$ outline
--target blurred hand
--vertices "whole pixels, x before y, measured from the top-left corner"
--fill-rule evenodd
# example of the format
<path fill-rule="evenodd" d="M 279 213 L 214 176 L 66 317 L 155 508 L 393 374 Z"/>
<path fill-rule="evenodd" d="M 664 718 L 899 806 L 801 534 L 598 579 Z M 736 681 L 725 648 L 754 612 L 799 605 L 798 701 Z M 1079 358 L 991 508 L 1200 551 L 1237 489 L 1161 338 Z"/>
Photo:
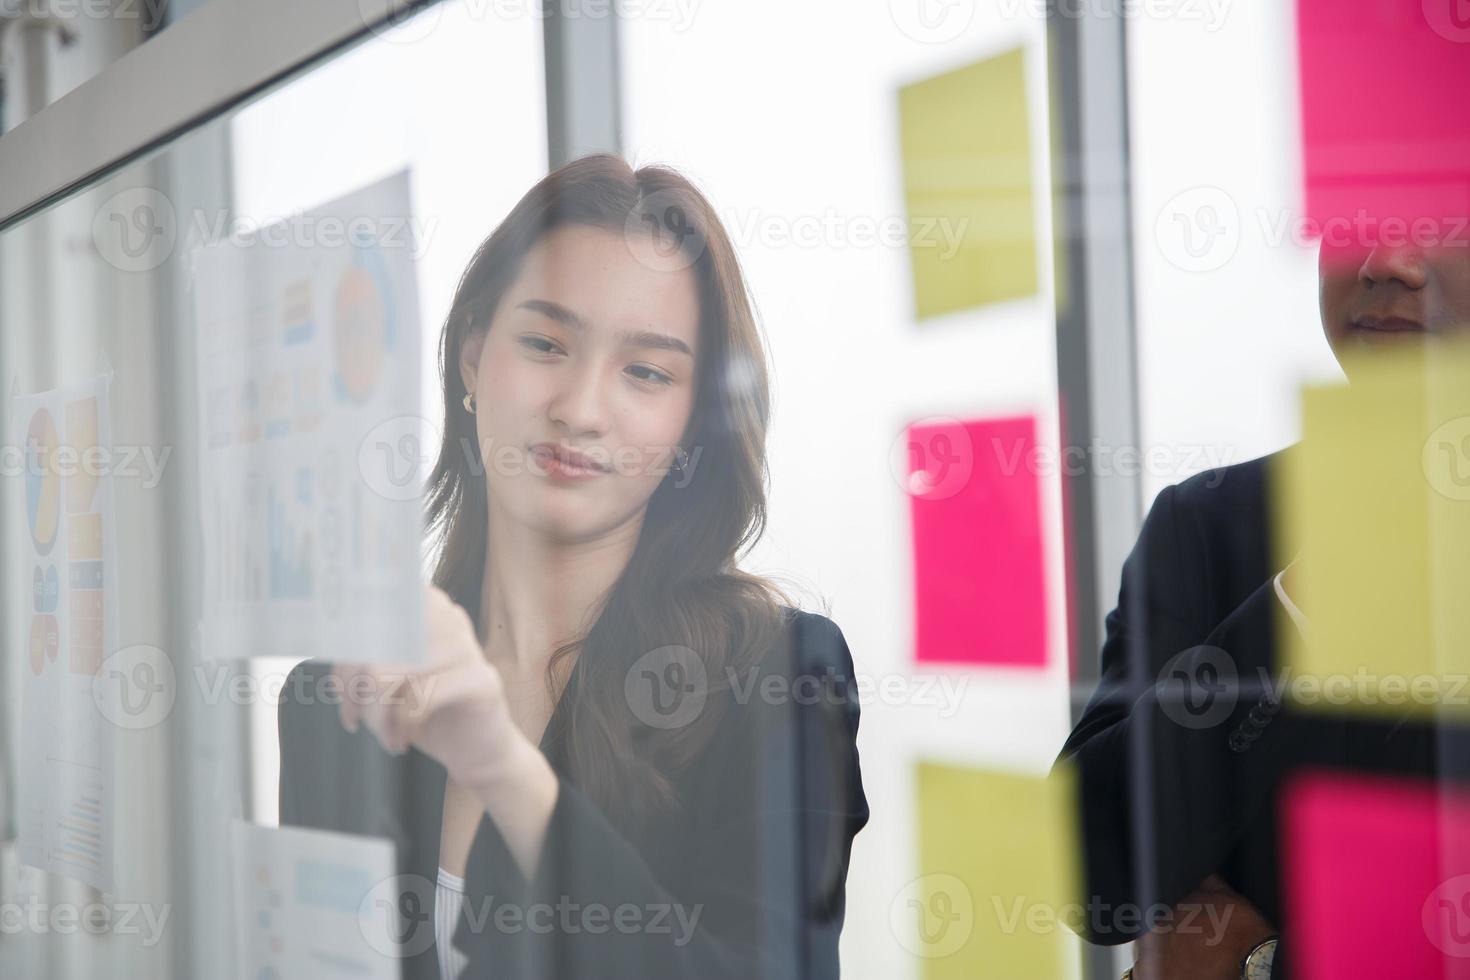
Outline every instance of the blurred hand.
<path fill-rule="evenodd" d="M 444 765 L 453 781 L 469 786 L 495 772 L 499 763 L 522 758 L 529 743 L 511 717 L 500 672 L 485 658 L 469 615 L 441 589 L 426 585 L 424 599 L 425 663 L 421 665 L 391 665 L 335 664 L 333 670 L 343 685 L 344 697 L 339 711 L 343 726 L 353 732 L 363 724 L 389 753 L 402 754 L 412 745 Z"/>
<path fill-rule="evenodd" d="M 1174 916 L 1159 928 L 1144 935 L 1139 941 L 1139 958 L 1133 969 L 1134 980 L 1239 980 L 1242 959 L 1255 945 L 1277 932 L 1251 903 L 1232 889 L 1217 875 L 1212 874 L 1202 882 L 1199 889 L 1184 898 L 1175 908 Z"/>

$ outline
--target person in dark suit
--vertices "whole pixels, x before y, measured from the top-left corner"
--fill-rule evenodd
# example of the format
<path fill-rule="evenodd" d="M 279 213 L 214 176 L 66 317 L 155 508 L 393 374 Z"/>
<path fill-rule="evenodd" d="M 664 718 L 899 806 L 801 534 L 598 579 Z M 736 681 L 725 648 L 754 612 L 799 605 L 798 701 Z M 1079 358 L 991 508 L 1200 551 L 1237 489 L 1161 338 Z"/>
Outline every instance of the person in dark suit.
<path fill-rule="evenodd" d="M 1278 619 L 1308 626 L 1311 614 L 1292 598 L 1294 562 L 1280 568 L 1275 535 L 1291 532 L 1272 523 L 1273 485 L 1287 451 L 1200 474 L 1160 492 L 1124 565 L 1118 604 L 1106 618 L 1100 682 L 1062 751 L 1060 764 L 1076 770 L 1080 787 L 1088 901 L 1099 912 L 1086 924 L 1087 939 L 1109 945 L 1144 938 L 1134 980 L 1240 978 L 1248 957 L 1255 959 L 1253 976 L 1287 976 L 1291 957 L 1290 935 L 1281 938 L 1273 973 L 1260 971 L 1283 924 L 1280 877 L 1283 860 L 1276 807 L 1283 776 L 1305 765 L 1430 774 L 1436 767 L 1436 733 L 1423 723 L 1321 716 L 1292 711 L 1279 697 Z M 1470 329 L 1470 249 L 1451 245 L 1424 249 L 1402 244 L 1322 249 L 1320 304 L 1325 333 L 1340 361 L 1350 366 L 1352 352 L 1431 342 L 1436 336 Z M 1211 943 L 1206 932 L 1151 927 L 1136 912 L 1185 905 L 1231 912 L 1227 934 Z"/>
<path fill-rule="evenodd" d="M 440 455 L 429 482 L 429 522 L 440 537 L 433 582 L 424 595 L 426 666 L 410 668 L 304 662 L 288 677 L 279 711 L 281 823 L 389 837 L 398 845 L 398 876 L 386 887 L 409 977 L 836 978 L 851 842 L 869 818 L 856 749 L 858 705 L 852 656 L 842 632 L 828 617 L 796 609 L 773 583 L 737 569 L 735 559 L 763 530 L 768 385 L 762 346 L 733 249 L 708 202 L 678 173 L 599 154 L 567 164 L 531 189 L 470 260 L 447 318 L 441 350 L 446 422 Z"/>

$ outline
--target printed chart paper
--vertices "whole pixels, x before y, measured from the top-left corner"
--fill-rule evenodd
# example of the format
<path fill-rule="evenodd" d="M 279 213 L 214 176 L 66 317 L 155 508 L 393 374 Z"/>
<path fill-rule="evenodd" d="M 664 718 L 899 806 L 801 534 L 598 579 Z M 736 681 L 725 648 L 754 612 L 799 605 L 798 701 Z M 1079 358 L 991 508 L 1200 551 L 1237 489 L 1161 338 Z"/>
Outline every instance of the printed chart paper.
<path fill-rule="evenodd" d="M 24 863 L 76 879 L 104 891 L 113 888 L 113 732 L 108 718 L 95 699 L 108 696 L 106 680 L 100 676 L 103 661 L 118 649 L 117 596 L 108 375 L 85 384 L 12 399 L 12 414 L 19 428 L 12 443 L 24 448 L 25 584 L 30 594 L 22 624 L 20 783 L 18 787 L 19 857 Z"/>
<path fill-rule="evenodd" d="M 231 826 L 235 906 L 237 980 L 284 980 L 296 977 L 365 980 L 396 980 L 400 976 L 401 924 L 398 919 L 404 899 L 418 899 L 419 891 L 401 892 L 397 885 L 393 843 L 385 839 L 292 827 L 264 827 L 236 819 Z"/>
<path fill-rule="evenodd" d="M 407 174 L 402 173 L 253 236 L 208 242 L 195 252 L 194 284 L 199 353 L 203 564 L 203 650 L 205 657 L 304 656 L 363 662 L 415 662 L 421 655 L 420 488 L 414 485 L 423 457 L 438 448 L 424 443 L 419 415 L 421 350 Z"/>

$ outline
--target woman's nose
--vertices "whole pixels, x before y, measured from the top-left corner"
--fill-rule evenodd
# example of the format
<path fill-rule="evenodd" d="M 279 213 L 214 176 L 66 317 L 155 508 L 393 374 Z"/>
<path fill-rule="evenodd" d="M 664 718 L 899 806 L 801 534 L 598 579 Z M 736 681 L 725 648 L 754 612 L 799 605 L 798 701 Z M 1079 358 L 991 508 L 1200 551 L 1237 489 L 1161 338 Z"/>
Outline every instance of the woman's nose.
<path fill-rule="evenodd" d="M 553 421 L 561 422 L 571 433 L 599 435 L 606 429 L 608 412 L 604 379 L 606 367 L 593 361 L 589 361 L 564 375 L 564 386 L 557 392 L 550 406 L 550 414 Z"/>

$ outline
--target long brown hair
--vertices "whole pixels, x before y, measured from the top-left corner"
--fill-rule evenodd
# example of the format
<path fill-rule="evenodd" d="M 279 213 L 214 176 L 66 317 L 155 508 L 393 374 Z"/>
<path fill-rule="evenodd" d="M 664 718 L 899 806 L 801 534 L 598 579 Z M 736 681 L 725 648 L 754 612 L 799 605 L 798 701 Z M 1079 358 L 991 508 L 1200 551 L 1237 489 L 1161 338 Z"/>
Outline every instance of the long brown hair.
<path fill-rule="evenodd" d="M 546 679 L 553 701 L 564 695 L 555 680 L 561 660 L 579 651 L 559 714 L 566 721 L 554 735 L 574 783 L 620 824 L 679 806 L 671 779 L 702 752 L 729 701 L 713 696 L 690 725 L 665 731 L 640 722 L 625 696 L 625 677 L 640 655 L 668 646 L 685 646 L 701 657 L 711 693 L 728 687 L 731 677 L 743 677 L 779 637 L 786 594 L 770 581 L 738 570 L 735 562 L 760 538 L 766 520 L 766 437 L 770 410 L 768 373 L 763 343 L 734 249 L 709 202 L 684 176 L 664 166 L 633 168 L 616 155 L 598 154 L 570 162 L 539 181 L 479 247 L 461 278 L 444 326 L 439 355 L 445 414 L 443 445 L 428 484 L 428 526 L 440 542 L 432 579 L 480 621 L 487 543 L 487 486 L 473 416 L 466 412 L 459 363 L 465 341 L 489 329 L 501 299 L 518 275 L 525 255 L 547 234 L 566 225 L 654 235 L 661 249 L 679 249 L 697 278 L 700 312 L 696 396 L 684 442 L 695 461 L 683 482 L 674 468 L 651 496 L 640 535 L 629 563 L 607 595 L 586 634 L 554 651 Z"/>

